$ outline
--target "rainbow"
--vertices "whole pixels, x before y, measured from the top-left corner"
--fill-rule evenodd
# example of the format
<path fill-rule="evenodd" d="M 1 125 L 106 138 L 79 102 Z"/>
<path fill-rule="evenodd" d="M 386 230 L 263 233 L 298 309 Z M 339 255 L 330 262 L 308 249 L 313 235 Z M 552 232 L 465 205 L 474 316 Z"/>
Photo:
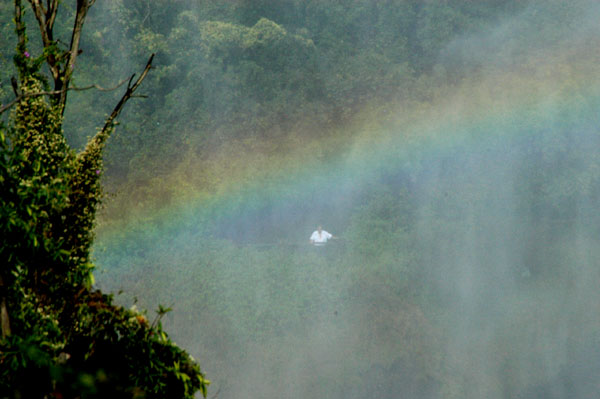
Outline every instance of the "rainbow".
<path fill-rule="evenodd" d="M 144 242 L 172 237 L 173 242 L 190 232 L 208 231 L 216 224 L 234 222 L 256 211 L 294 214 L 292 220 L 315 223 L 337 209 L 348 198 L 382 174 L 402 170 L 409 176 L 416 173 L 417 167 L 456 151 L 478 151 L 484 146 L 492 146 L 492 151 L 503 151 L 514 140 L 529 136 L 543 135 L 558 129 L 574 129 L 596 134 L 600 120 L 600 60 L 596 29 L 590 29 L 557 45 L 537 49 L 524 59 L 476 69 L 467 79 L 449 84 L 443 76 L 421 84 L 430 85 L 422 96 L 400 102 L 371 104 L 356 115 L 350 125 L 337 128 L 322 139 L 312 134 L 308 139 L 299 134 L 273 141 L 239 140 L 201 160 L 191 154 L 165 178 L 146 188 L 133 187 L 140 201 L 128 196 L 108 204 L 98 228 L 98 246 L 108 253 L 123 245 Z M 325 207 L 312 216 L 310 204 L 333 197 L 333 206 Z M 163 204 L 147 204 L 151 192 L 165 194 L 170 199 Z M 419 85 L 417 81 L 414 86 L 417 93 Z"/>
<path fill-rule="evenodd" d="M 385 371 L 395 354 L 435 351 L 434 361 L 423 360 L 423 369 L 439 363 L 429 375 L 439 374 L 452 395 L 502 397 L 508 385 L 516 395 L 574 374 L 579 382 L 590 374 L 569 371 L 596 342 L 597 322 L 589 317 L 589 306 L 597 301 L 597 200 L 600 192 L 600 27 L 596 22 L 600 6 L 591 1 L 582 3 L 593 9 L 566 33 L 553 26 L 561 40 L 538 36 L 530 17 L 507 23 L 482 38 L 462 37 L 446 50 L 469 52 L 469 70 L 460 81 L 441 68 L 411 83 L 411 94 L 400 101 L 367 103 L 345 126 L 336 126 L 323 134 L 292 132 L 278 139 L 233 141 L 202 155 L 182 154 L 182 162 L 168 174 L 145 185 L 130 186 L 114 198 L 109 199 L 99 221 L 95 253 L 100 288 L 132 292 L 140 297 L 140 305 L 153 309 L 156 303 L 176 304 L 170 323 L 175 339 L 200 359 L 206 359 L 206 371 L 217 386 L 240 392 L 258 381 L 278 392 L 305 392 L 301 386 L 338 383 L 348 376 L 363 378 L 365 370 Z M 393 201 L 406 188 L 417 209 L 405 240 L 401 226 L 387 243 L 382 256 L 369 263 L 358 249 L 314 253 L 305 248 L 316 223 L 343 237 L 346 224 L 370 201 L 369 192 L 389 194 Z M 561 270 L 538 280 L 523 276 L 530 266 L 550 269 L 560 262 Z M 286 243 L 304 243 L 304 248 L 254 246 L 256 242 L 278 243 L 279 238 Z M 428 287 L 412 285 L 411 268 L 417 269 Z M 562 208 L 563 193 L 573 201 L 574 218 Z M 416 340 L 400 325 L 411 325 L 427 337 Z M 552 218 L 556 207 L 569 217 L 568 224 Z M 297 351 L 310 353 L 306 361 L 289 362 Z M 567 165 L 546 167 L 567 152 Z M 531 189 L 530 181 L 550 182 L 538 192 Z M 429 323 L 433 335 L 441 334 L 440 342 L 429 342 Z M 413 289 L 434 300 L 413 298 Z M 330 356 L 331 362 L 313 361 Z M 537 238 L 549 232 L 557 236 Z"/>

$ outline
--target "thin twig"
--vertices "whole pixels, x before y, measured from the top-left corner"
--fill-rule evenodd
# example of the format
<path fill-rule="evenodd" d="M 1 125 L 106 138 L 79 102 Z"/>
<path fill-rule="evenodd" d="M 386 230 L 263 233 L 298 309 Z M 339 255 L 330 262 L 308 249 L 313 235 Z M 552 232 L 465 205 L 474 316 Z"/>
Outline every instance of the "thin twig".
<path fill-rule="evenodd" d="M 12 107 L 14 105 L 23 98 L 21 97 L 17 97 L 16 99 L 5 105 L 0 106 L 0 114 L 1 114 Z"/>
<path fill-rule="evenodd" d="M 13 89 L 15 96 L 20 96 L 20 93 L 18 87 L 18 83 L 15 77 L 13 75 L 11 78 L 11 85 Z"/>
<path fill-rule="evenodd" d="M 26 43 L 25 30 L 25 26 L 23 20 L 23 10 L 21 0 L 15 0 L 15 25 L 18 38 L 18 48 L 24 48 Z"/>
<path fill-rule="evenodd" d="M 113 91 L 117 89 L 127 82 L 129 79 L 128 77 L 120 82 L 115 86 L 110 88 L 105 88 L 98 85 L 94 84 L 88 86 L 80 87 L 73 86 L 60 90 L 49 91 L 45 91 L 30 93 L 26 93 L 18 95 L 18 91 L 14 91 L 17 96 L 14 100 L 7 104 L 0 107 L 0 114 L 4 112 L 20 101 L 25 98 L 59 94 L 66 90 L 73 91 L 84 91 L 92 89 L 96 89 L 100 91 Z M 14 85 L 13 88 L 15 90 Z"/>
<path fill-rule="evenodd" d="M 68 88 L 70 84 L 72 74 L 76 59 L 79 54 L 79 45 L 83 26 L 88 10 L 95 1 L 83 0 L 77 0 L 75 20 L 72 31 L 72 35 L 67 58 L 64 68 L 62 71 L 61 83 L 55 81 L 55 88 L 63 89 L 63 87 Z M 65 91 L 60 94 L 60 98 L 58 104 L 61 108 L 61 114 L 63 114 L 66 107 L 67 91 Z M 57 82 L 59 85 L 57 88 L 56 86 Z"/>
<path fill-rule="evenodd" d="M 217 398 L 220 392 L 220 389 L 222 388 L 219 387 L 216 392 L 212 397 L 211 399 L 213 399 Z"/>
<path fill-rule="evenodd" d="M 105 88 L 100 86 L 96 84 L 92 84 L 92 85 L 81 87 L 73 86 L 68 88 L 67 90 L 81 91 L 88 90 L 94 88 L 95 88 L 100 91 L 113 91 L 117 89 L 123 85 L 128 79 L 126 78 L 119 82 L 116 86 L 109 88 Z"/>
<path fill-rule="evenodd" d="M 128 100 L 133 96 L 135 91 L 139 86 L 146 76 L 151 68 L 151 65 L 155 54 L 152 54 L 149 59 L 144 70 L 140 76 L 132 86 L 131 83 L 135 75 L 136 74 L 132 75 L 129 81 L 127 89 L 125 93 L 119 102 L 115 107 L 113 111 L 106 121 L 104 126 L 100 132 L 95 136 L 98 137 L 103 136 L 106 130 L 111 128 L 114 124 L 114 121 L 120 113 L 123 107 Z"/>

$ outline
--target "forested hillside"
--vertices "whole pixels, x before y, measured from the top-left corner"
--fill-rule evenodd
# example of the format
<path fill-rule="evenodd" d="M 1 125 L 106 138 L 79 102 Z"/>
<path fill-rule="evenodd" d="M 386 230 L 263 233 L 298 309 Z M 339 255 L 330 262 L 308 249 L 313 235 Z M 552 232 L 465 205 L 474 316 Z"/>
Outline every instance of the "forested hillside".
<path fill-rule="evenodd" d="M 216 169 L 215 151 L 234 152 L 243 149 L 281 154 L 295 149 L 298 142 L 307 143 L 328 136 L 352 134 L 345 126 L 367 103 L 382 108 L 387 104 L 433 96 L 437 89 L 436 76 L 451 84 L 463 78 L 466 72 L 460 63 L 460 57 L 450 65 L 440 59 L 447 44 L 464 34 L 475 33 L 483 26 L 526 7 L 522 1 L 448 2 L 442 5 L 408 0 L 379 2 L 369 1 L 234 1 L 217 5 L 212 2 L 163 1 L 147 2 L 134 0 L 109 2 L 95 5 L 90 11 L 82 40 L 81 67 L 75 73 L 75 82 L 81 86 L 94 83 L 106 87 L 113 86 L 144 61 L 148 53 L 157 52 L 154 71 L 145 86 L 146 102 L 122 118 L 119 134 L 108 151 L 107 183 L 112 186 L 128 181 L 127 191 L 146 197 L 145 187 L 151 185 L 155 197 L 167 202 L 173 193 L 159 181 L 179 167 L 183 172 L 195 175 L 208 190 L 218 186 L 222 170 Z M 109 110 L 118 94 L 73 93 L 75 107 L 67 109 L 66 132 L 71 143 L 79 148 Z M 6 100 L 10 95 L 11 53 L 15 43 L 7 39 L 3 44 L 3 95 Z M 11 3 L 2 6 L 3 37 L 11 38 Z M 187 168 L 199 157 L 208 159 L 201 174 Z M 68 14 L 56 30 L 68 28 Z M 67 42 L 68 31 L 56 34 Z M 235 167 L 233 173 L 244 173 Z M 257 144 L 266 141 L 276 144 Z"/>
<path fill-rule="evenodd" d="M 166 1 L 121 0 L 97 3 L 90 11 L 73 80 L 80 87 L 94 83 L 110 88 L 143 65 L 149 53 L 156 53 L 152 69 L 139 92 L 148 97 L 132 103 L 106 147 L 104 183 L 108 192 L 100 211 L 95 248 L 97 287 L 117 293 L 116 302 L 154 310 L 160 304 L 174 308 L 162 319 L 172 338 L 199 359 L 212 383 L 209 397 L 440 398 L 590 398 L 600 394 L 597 330 L 599 222 L 596 206 L 600 195 L 600 51 L 599 5 L 594 1 L 491 0 L 481 1 L 352 0 Z M 72 92 L 63 125 L 70 145 L 81 149 L 120 93 Z M 2 40 L 1 102 L 11 99 L 9 55 L 16 44 Z M 337 237 L 322 248 L 309 245 L 309 237 L 319 224 Z M 10 6 L 0 5 L 1 37 L 10 37 Z"/>

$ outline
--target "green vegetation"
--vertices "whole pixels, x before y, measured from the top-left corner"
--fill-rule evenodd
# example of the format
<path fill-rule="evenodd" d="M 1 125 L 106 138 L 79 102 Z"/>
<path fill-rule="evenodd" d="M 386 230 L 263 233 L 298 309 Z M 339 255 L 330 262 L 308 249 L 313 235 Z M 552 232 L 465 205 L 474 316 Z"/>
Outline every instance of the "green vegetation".
<path fill-rule="evenodd" d="M 437 5 L 411 0 L 376 2 L 369 0 L 321 1 L 233 1 L 218 5 L 208 2 L 121 1 L 95 5 L 90 11 L 82 39 L 83 52 L 78 59 L 79 67 L 72 78 L 80 86 L 95 83 L 108 88 L 126 72 L 143 63 L 148 53 L 157 53 L 153 71 L 144 84 L 144 94 L 149 96 L 143 107 L 132 109 L 120 119 L 120 131 L 107 151 L 107 186 L 110 191 L 124 190 L 129 194 L 115 199 L 120 204 L 111 209 L 123 209 L 131 198 L 148 198 L 148 189 L 158 203 L 168 202 L 174 197 L 168 182 L 170 174 L 182 172 L 201 180 L 196 186 L 211 191 L 222 178 L 223 171 L 216 169 L 219 159 L 211 159 L 216 152 L 229 154 L 251 142 L 272 144 L 280 156 L 295 149 L 301 143 L 337 136 L 348 143 L 348 130 L 344 128 L 364 106 L 393 109 L 393 105 L 414 100 L 416 93 L 423 98 L 435 96 L 441 78 L 450 84 L 461 79 L 464 69 L 458 61 L 454 67 L 440 60 L 440 50 L 457 37 L 475 32 L 483 26 L 525 8 L 527 2 L 510 0 L 481 2 L 457 1 Z M 66 108 L 65 131 L 70 144 L 79 149 L 117 99 L 111 95 L 98 96 L 89 92 L 71 93 L 76 100 Z M 68 23 L 75 10 L 66 3 L 65 15 L 57 20 L 56 37 L 68 42 Z M 200 174 L 191 165 L 197 158 L 208 158 Z M 10 7 L 3 6 L 3 22 L 10 26 Z M 7 84 L 10 68 L 7 62 L 0 78 Z M 1 53 L 10 54 L 11 44 L 7 40 Z M 144 199 L 147 206 L 155 206 L 150 199 Z M 111 215 L 120 220 L 124 215 Z"/>
<path fill-rule="evenodd" d="M 102 155 L 105 141 L 114 128 L 112 119 L 88 142 L 83 151 L 75 153 L 65 140 L 62 129 L 66 92 L 78 49 L 74 39 L 69 52 L 60 50 L 52 39 L 52 23 L 47 23 L 43 54 L 35 58 L 29 52 L 21 2 L 17 0 L 14 6 L 18 42 L 14 59 L 19 74 L 15 84 L 16 105 L 7 126 L 0 126 L 0 182 L 2 189 L 0 200 L 1 245 L 0 250 L 0 291 L 2 336 L 0 340 L 0 396 L 12 398 L 117 397 L 192 398 L 199 389 L 205 395 L 208 382 L 188 354 L 173 344 L 162 329 L 159 318 L 150 325 L 143 314 L 114 305 L 111 297 L 93 289 L 93 266 L 90 255 L 96 212 L 101 196 Z M 51 91 L 48 81 L 40 71 L 45 63 L 54 74 L 55 83 Z M 57 11 L 58 2 L 48 2 L 47 18 Z M 86 14 L 83 10 L 80 23 L 73 28 L 81 27 Z M 82 2 L 82 10 L 89 6 Z M 160 309 L 160 317 L 166 310 Z"/>
<path fill-rule="evenodd" d="M 593 304 L 600 303 L 596 206 L 600 193 L 599 116 L 598 6 L 592 1 L 527 0 L 445 1 L 399 0 L 313 0 L 155 1 L 119 0 L 97 3 L 89 12 L 72 84 L 111 87 L 155 53 L 153 68 L 139 92 L 149 97 L 123 115 L 109 145 L 90 152 L 90 135 L 119 99 L 120 92 L 71 91 L 63 116 L 51 97 L 24 97 L 3 130 L 2 187 L 15 188 L 2 196 L 3 260 L 16 267 L 2 274 L 11 333 L 3 340 L 8 385 L 23 387 L 32 372 L 54 387 L 103 396 L 115 389 L 137 395 L 127 384 L 133 380 L 149 397 L 188 396 L 207 385 L 196 365 L 165 336 L 159 320 L 179 344 L 201 359 L 217 397 L 440 398 L 513 398 L 598 397 L 598 322 Z M 16 46 L 10 6 L 0 4 L 0 35 L 13 39 L 0 42 L 0 97 L 5 104 L 12 99 L 9 77 L 23 71 L 19 90 L 46 90 L 37 68 L 46 60 L 42 42 L 29 43 L 30 58 L 19 49 L 16 69 L 8 65 Z M 59 51 L 67 43 L 76 9 L 66 1 L 55 28 Z M 308 247 L 308 236 L 318 223 L 342 238 L 322 249 Z M 115 303 L 153 309 L 166 302 L 174 311 L 158 310 L 156 324 Z M 125 291 L 114 300 L 92 289 L 94 284 L 107 292 Z M 109 195 L 100 209 L 100 175 Z M 92 244 L 100 273 L 92 280 Z M 92 241 L 95 213 L 99 212 L 98 241 Z M 31 12 L 24 17 L 28 25 L 37 24 Z"/>

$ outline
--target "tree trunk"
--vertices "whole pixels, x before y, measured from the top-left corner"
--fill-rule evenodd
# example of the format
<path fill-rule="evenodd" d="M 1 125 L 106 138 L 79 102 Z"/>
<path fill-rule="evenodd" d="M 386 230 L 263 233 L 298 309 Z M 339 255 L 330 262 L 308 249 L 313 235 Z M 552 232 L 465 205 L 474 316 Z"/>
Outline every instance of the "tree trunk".
<path fill-rule="evenodd" d="M 8 312 L 6 302 L 6 288 L 4 284 L 4 279 L 0 274 L 0 322 L 2 334 L 3 339 L 11 335 L 10 324 Z"/>

